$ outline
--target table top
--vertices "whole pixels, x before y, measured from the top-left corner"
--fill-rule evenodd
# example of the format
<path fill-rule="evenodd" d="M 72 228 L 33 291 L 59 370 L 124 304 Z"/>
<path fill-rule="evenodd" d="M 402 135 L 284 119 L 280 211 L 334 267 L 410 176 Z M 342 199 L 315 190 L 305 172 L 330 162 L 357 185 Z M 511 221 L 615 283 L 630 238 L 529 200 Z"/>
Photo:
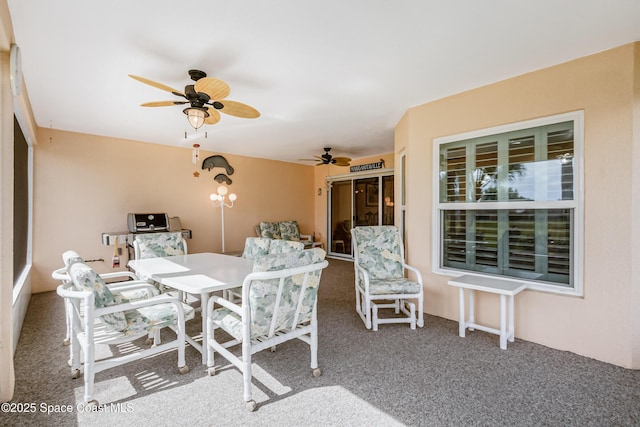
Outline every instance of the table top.
<path fill-rule="evenodd" d="M 470 289 L 506 295 L 514 295 L 526 289 L 526 283 L 499 278 L 480 276 L 464 275 L 459 277 L 450 279 L 448 282 L 449 285 Z"/>
<path fill-rule="evenodd" d="M 197 253 L 185 255 L 134 260 L 129 261 L 128 266 L 134 270 L 142 279 L 151 279 L 164 285 L 186 292 L 196 294 L 208 293 L 220 290 L 241 286 L 246 276 L 253 271 L 253 261 L 239 257 L 215 253 Z"/>

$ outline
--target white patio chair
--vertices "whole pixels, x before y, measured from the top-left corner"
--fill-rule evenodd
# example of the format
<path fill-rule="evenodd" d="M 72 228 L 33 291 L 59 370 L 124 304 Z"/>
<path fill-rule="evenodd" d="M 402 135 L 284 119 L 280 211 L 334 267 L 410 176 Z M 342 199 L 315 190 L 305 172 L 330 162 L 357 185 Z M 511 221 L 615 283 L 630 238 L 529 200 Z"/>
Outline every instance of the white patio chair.
<path fill-rule="evenodd" d="M 413 267 L 406 264 L 404 258 L 404 249 L 398 228 L 393 226 L 362 226 L 351 229 L 354 259 L 356 303 L 356 310 L 364 322 L 367 329 L 378 331 L 378 324 L 395 323 L 409 323 L 412 330 L 416 328 L 416 309 L 417 311 L 417 327 L 423 327 L 423 283 L 420 271 Z M 379 308 L 393 308 L 396 314 L 402 312 L 406 316 L 379 318 L 378 313 Z M 404 275 L 408 271 L 413 273 L 415 280 L 411 280 Z"/>
<path fill-rule="evenodd" d="M 271 239 L 258 237 L 246 237 L 244 249 L 242 255 L 243 258 L 254 260 L 256 257 L 265 255 L 269 253 L 269 250 Z"/>
<path fill-rule="evenodd" d="M 292 252 L 297 251 L 301 251 L 305 249 L 305 244 L 300 241 L 296 241 L 276 239 L 271 239 L 269 247 L 269 254 L 276 254 Z"/>
<path fill-rule="evenodd" d="M 137 301 L 123 301 L 111 292 L 102 279 L 93 269 L 82 262 L 75 262 L 69 268 L 70 281 L 58 286 L 57 293 L 68 301 L 72 309 L 71 347 L 73 352 L 71 370 L 74 377 L 79 375 L 82 367 L 84 371 L 84 402 L 91 404 L 99 404 L 94 398 L 94 379 L 97 372 L 173 349 L 178 351 L 178 367 L 181 373 L 189 372 L 185 360 L 185 321 L 194 318 L 194 309 L 169 295 L 160 295 Z M 96 344 L 116 344 L 133 341 L 144 336 L 149 335 L 164 327 L 168 327 L 176 331 L 177 339 L 145 349 L 130 351 L 123 355 L 100 360 L 96 360 Z M 84 314 L 80 309 L 82 305 Z"/>
<path fill-rule="evenodd" d="M 145 259 L 181 255 L 185 255 L 188 253 L 186 240 L 181 232 L 168 232 L 164 233 L 159 233 L 137 234 L 133 242 L 134 254 L 134 259 Z M 159 288 L 160 292 L 167 292 L 164 287 L 147 277 L 141 277 Z M 179 300 L 184 301 L 184 293 L 180 291 L 177 293 Z"/>
<path fill-rule="evenodd" d="M 106 283 L 110 290 L 122 300 L 133 301 L 147 298 L 158 295 L 157 289 L 145 281 L 142 281 L 132 272 L 125 270 L 99 274 L 104 281 L 120 279 L 118 281 Z M 83 258 L 75 251 L 70 250 L 64 252 L 62 256 L 63 262 L 65 266 L 52 272 L 52 278 L 60 281 L 62 285 L 71 281 L 68 272 L 70 265 L 77 262 L 84 262 Z M 72 324 L 71 320 L 72 312 L 72 308 L 69 303 L 65 298 L 65 318 L 67 331 L 66 336 L 63 342 L 65 346 L 71 344 L 71 330 Z M 69 364 L 72 364 L 73 351 L 70 349 L 70 355 Z M 80 311 L 83 312 L 83 307 Z"/>
<path fill-rule="evenodd" d="M 242 254 L 242 258 L 253 260 L 257 257 L 267 255 L 269 252 L 270 246 L 272 239 L 260 237 L 247 237 L 245 241 L 245 246 Z M 222 292 L 223 298 L 235 303 L 240 302 L 241 300 L 241 287 L 235 287 L 237 288 L 227 289 Z"/>
<path fill-rule="evenodd" d="M 278 254 L 296 251 L 301 251 L 305 249 L 305 244 L 300 241 L 293 241 L 278 239 L 258 238 L 248 237 L 245 242 L 245 247 L 242 256 L 244 258 L 254 260 L 258 257 L 268 254 Z M 232 302 L 240 301 L 241 297 L 241 287 L 236 287 L 238 288 L 229 289 L 223 292 L 223 298 L 227 299 Z"/>
<path fill-rule="evenodd" d="M 310 345 L 310 366 L 315 377 L 321 375 L 317 359 L 318 342 L 317 319 L 317 294 L 322 270 L 329 264 L 324 260 L 325 251 L 318 248 L 308 250 L 262 256 L 255 260 L 254 271 L 245 278 L 242 288 L 242 306 L 238 305 L 220 297 L 214 296 L 209 300 L 207 331 L 209 351 L 208 356 L 209 375 L 215 375 L 214 352 L 218 352 L 243 373 L 245 407 L 250 411 L 256 410 L 256 402 L 252 399 L 251 386 L 252 375 L 251 358 L 255 353 L 292 339 L 297 338 Z M 220 341 L 215 332 L 219 327 L 232 337 L 229 341 Z M 241 344 L 242 349 L 239 357 L 233 354 L 228 348 Z"/>
<path fill-rule="evenodd" d="M 187 254 L 187 243 L 181 232 L 168 232 L 166 233 L 158 233 L 136 234 L 133 244 L 134 248 L 134 259 L 143 259 Z"/>

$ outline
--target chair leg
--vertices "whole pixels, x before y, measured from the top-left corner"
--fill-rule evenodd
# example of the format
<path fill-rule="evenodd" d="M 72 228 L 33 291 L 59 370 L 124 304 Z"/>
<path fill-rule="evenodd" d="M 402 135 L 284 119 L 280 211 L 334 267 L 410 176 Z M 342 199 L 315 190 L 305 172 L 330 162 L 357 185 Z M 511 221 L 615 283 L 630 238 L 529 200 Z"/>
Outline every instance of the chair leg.
<path fill-rule="evenodd" d="M 318 377 L 321 375 L 321 371 L 318 365 L 317 355 L 318 345 L 317 322 L 315 319 L 313 322 L 312 330 L 310 333 L 310 342 L 311 362 L 310 366 L 312 370 L 312 374 L 314 377 Z"/>
<path fill-rule="evenodd" d="M 371 329 L 372 327 L 372 301 L 363 293 L 362 297 L 363 297 L 365 313 L 365 320 L 366 318 L 365 324 L 367 329 Z M 377 313 L 376 311 L 376 315 L 377 317 Z"/>
<path fill-rule="evenodd" d="M 79 317 L 75 315 L 75 309 L 80 314 L 80 303 L 75 301 L 70 303 L 70 307 L 72 311 L 70 315 L 71 316 L 70 321 L 70 356 L 69 365 L 71 366 L 72 378 L 78 378 L 80 375 L 80 369 L 82 364 L 81 355 L 81 344 L 78 338 L 78 332 L 81 331 L 82 327 Z"/>
<path fill-rule="evenodd" d="M 424 325 L 423 307 L 424 297 L 421 295 L 418 299 L 418 304 L 417 308 L 418 314 L 418 319 L 417 326 L 422 328 Z"/>
<path fill-rule="evenodd" d="M 416 309 L 415 308 L 415 304 L 412 302 L 408 301 L 407 304 L 409 305 L 410 313 L 410 317 L 411 319 L 410 324 L 410 328 L 413 330 L 417 329 L 416 328 L 416 317 L 415 313 Z"/>
<path fill-rule="evenodd" d="M 317 352 L 318 348 L 318 343 L 317 326 L 315 323 L 312 325 L 312 329 L 310 333 L 310 368 L 314 370 L 318 368 Z"/>
<path fill-rule="evenodd" d="M 65 339 L 63 341 L 63 345 L 68 346 L 71 342 L 71 336 L 73 332 L 72 325 L 72 312 L 73 308 L 70 301 L 66 298 L 64 299 L 65 311 L 66 327 L 67 331 Z"/>
<path fill-rule="evenodd" d="M 87 403 L 93 402 L 95 371 L 94 372 L 95 358 L 95 345 L 93 342 L 93 336 L 87 336 L 93 334 L 87 333 L 84 339 L 85 341 L 83 346 L 85 354 L 84 373 L 84 384 L 85 388 L 84 393 L 84 402 Z"/>
<path fill-rule="evenodd" d="M 244 398 L 246 406 L 249 411 L 254 411 L 256 404 L 256 402 L 252 400 L 251 385 L 252 374 L 251 363 L 251 343 L 243 340 L 242 347 L 242 370 L 243 376 Z"/>
<path fill-rule="evenodd" d="M 186 344 L 186 328 L 185 324 L 184 317 L 181 317 L 177 327 L 178 331 L 176 339 L 180 340 L 179 341 L 178 346 L 178 368 L 180 373 L 184 374 L 188 372 L 189 368 L 186 364 L 185 354 Z M 158 330 L 156 334 L 159 340 L 160 331 Z"/>
<path fill-rule="evenodd" d="M 369 302 L 370 306 L 371 304 L 371 310 L 367 312 L 369 316 L 369 312 L 372 312 L 372 330 L 374 331 L 378 331 L 379 322 L 378 319 L 379 319 L 378 314 L 378 306 L 377 304 L 370 301 Z M 371 326 L 368 327 L 371 328 Z"/>
<path fill-rule="evenodd" d="M 371 309 L 370 304 L 365 295 L 359 288 L 357 283 L 355 288 L 356 300 L 356 311 L 360 316 L 365 324 L 366 329 L 371 329 L 371 314 L 370 316 Z"/>

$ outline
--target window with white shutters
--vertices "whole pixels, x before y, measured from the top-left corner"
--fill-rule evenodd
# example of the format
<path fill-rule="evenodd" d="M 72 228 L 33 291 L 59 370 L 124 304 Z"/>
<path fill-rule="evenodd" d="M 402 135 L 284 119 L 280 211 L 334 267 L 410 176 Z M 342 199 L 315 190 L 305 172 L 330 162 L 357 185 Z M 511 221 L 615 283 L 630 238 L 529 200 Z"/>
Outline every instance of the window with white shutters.
<path fill-rule="evenodd" d="M 442 138 L 435 141 L 435 154 L 438 158 L 434 232 L 438 238 L 434 246 L 436 270 L 451 274 L 468 272 L 517 278 L 530 282 L 532 288 L 578 294 L 582 292 L 581 278 L 582 230 L 582 199 L 580 162 L 576 154 L 582 152 L 582 112 L 565 115 L 497 128 L 463 136 Z"/>

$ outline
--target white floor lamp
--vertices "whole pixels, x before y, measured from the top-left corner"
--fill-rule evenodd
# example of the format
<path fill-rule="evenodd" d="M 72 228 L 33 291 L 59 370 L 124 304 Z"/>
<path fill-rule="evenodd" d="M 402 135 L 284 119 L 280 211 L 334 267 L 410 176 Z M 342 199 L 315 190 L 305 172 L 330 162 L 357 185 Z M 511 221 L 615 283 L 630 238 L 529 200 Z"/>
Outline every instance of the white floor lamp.
<path fill-rule="evenodd" d="M 221 207 L 221 227 L 222 249 L 222 253 L 226 252 L 225 251 L 224 222 L 224 207 L 232 208 L 234 203 L 237 198 L 236 194 L 232 193 L 228 195 L 229 204 L 225 204 L 225 198 L 228 191 L 228 187 L 222 185 L 217 188 L 217 193 L 212 193 L 210 196 L 211 201 L 215 203 L 215 207 Z"/>

